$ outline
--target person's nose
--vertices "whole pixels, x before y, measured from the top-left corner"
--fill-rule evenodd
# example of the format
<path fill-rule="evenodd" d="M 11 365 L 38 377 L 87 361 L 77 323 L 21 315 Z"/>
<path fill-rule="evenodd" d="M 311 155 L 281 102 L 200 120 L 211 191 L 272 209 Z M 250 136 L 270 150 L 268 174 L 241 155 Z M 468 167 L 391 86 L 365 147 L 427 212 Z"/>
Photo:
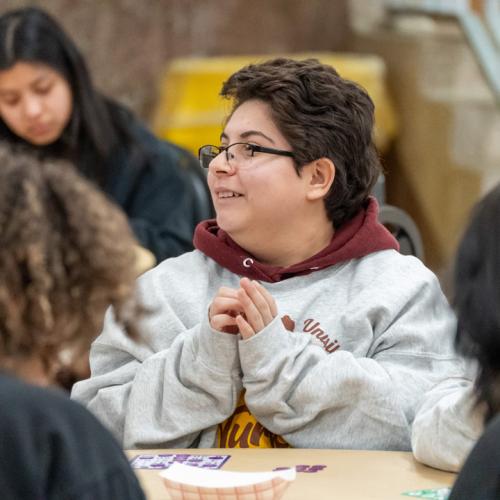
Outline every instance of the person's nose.
<path fill-rule="evenodd" d="M 227 155 L 225 151 L 223 151 L 213 159 L 210 163 L 209 168 L 214 174 L 219 175 L 232 175 L 235 173 L 235 169 L 228 159 Z"/>
<path fill-rule="evenodd" d="M 31 118 L 36 118 L 41 114 L 43 106 L 39 98 L 35 96 L 26 96 L 23 101 L 23 111 L 26 117 Z"/>

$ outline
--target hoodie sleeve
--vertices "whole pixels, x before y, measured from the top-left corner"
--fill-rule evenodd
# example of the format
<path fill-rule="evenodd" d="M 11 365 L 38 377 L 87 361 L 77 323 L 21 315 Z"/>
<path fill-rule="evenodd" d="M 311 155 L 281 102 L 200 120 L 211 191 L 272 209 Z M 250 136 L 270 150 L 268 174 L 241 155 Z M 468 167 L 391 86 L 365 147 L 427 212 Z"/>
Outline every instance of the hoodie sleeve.
<path fill-rule="evenodd" d="M 352 352 L 340 349 L 330 354 L 313 342 L 315 337 L 296 332 L 287 332 L 278 317 L 257 335 L 240 342 L 239 348 L 247 406 L 264 427 L 281 436 L 293 447 L 410 450 L 411 425 L 423 395 L 438 382 L 451 376 L 463 376 L 464 364 L 454 354 L 452 343 L 455 320 L 435 277 L 428 271 L 407 281 L 401 274 L 394 282 L 384 277 L 388 290 L 380 289 L 380 281 L 372 284 L 368 282 L 353 295 L 349 311 L 337 320 L 337 325 L 350 335 Z M 361 351 L 356 345 L 368 345 Z M 410 277 L 416 269 L 408 269 Z"/>
<path fill-rule="evenodd" d="M 475 400 L 474 389 L 472 381 L 464 378 L 453 378 L 444 381 L 433 388 L 425 395 L 424 400 L 416 415 L 412 429 L 412 451 L 417 460 L 427 465 L 440 469 L 456 472 L 461 468 L 466 458 L 483 430 L 484 413 L 481 408 L 475 406 Z"/>
<path fill-rule="evenodd" d="M 157 293 L 155 299 L 151 300 L 155 288 L 151 282 L 156 273 L 155 269 L 144 275 L 142 287 L 151 297 L 145 305 L 151 311 L 140 324 L 145 341 L 139 344 L 127 338 L 114 320 L 112 310 L 107 312 L 103 331 L 92 346 L 90 356 L 91 378 L 76 384 L 73 389 L 72 397 L 87 406 L 115 435 L 125 448 L 196 447 L 201 431 L 221 422 L 233 413 L 241 388 L 236 336 L 217 332 L 210 328 L 207 314 L 193 314 L 203 320 L 188 329 L 175 311 L 180 308 L 185 297 L 179 297 L 175 304 L 169 303 Z"/>

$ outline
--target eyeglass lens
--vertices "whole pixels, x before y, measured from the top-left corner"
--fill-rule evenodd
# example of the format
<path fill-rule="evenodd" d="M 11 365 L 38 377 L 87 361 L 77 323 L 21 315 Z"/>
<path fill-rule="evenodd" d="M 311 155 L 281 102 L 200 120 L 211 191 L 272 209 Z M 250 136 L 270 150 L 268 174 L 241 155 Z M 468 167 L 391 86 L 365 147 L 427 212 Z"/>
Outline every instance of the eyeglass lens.
<path fill-rule="evenodd" d="M 211 161 L 217 156 L 222 153 L 224 153 L 228 162 L 234 159 L 237 163 L 241 163 L 253 157 L 254 153 L 252 148 L 246 143 L 234 143 L 226 147 L 205 146 L 200 149 L 200 162 L 204 168 L 208 168 Z"/>

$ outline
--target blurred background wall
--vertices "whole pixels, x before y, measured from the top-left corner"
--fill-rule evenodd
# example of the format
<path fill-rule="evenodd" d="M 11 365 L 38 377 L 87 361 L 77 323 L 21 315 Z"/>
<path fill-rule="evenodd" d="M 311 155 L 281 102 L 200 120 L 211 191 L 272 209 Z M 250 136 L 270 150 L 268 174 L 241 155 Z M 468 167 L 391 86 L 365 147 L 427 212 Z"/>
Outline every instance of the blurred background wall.
<path fill-rule="evenodd" d="M 348 33 L 346 0 L 85 0 L 46 0 L 40 1 L 0 0 L 0 14 L 10 9 L 34 4 L 47 10 L 59 20 L 75 40 L 86 57 L 98 87 L 131 107 L 144 118 L 150 118 L 155 101 L 157 77 L 169 59 L 184 56 L 208 56 L 212 55 L 287 52 L 310 50 L 341 50 L 346 48 Z"/>
<path fill-rule="evenodd" d="M 387 70 L 387 83 L 396 108 L 399 122 L 398 136 L 386 160 L 389 167 L 387 194 L 389 201 L 410 213 L 418 225 L 424 239 L 426 263 L 442 277 L 446 277 L 458 242 L 468 218 L 472 205 L 500 179 L 500 94 L 489 81 L 476 49 L 487 50 L 497 87 L 500 77 L 500 0 L 417 0 L 412 2 L 404 0 L 349 0 L 352 35 L 348 44 L 351 50 L 376 54 L 384 59 Z M 467 13 L 467 26 L 463 18 L 443 14 L 453 9 Z M 473 34 L 464 28 L 473 27 Z M 418 8 L 407 8 L 411 3 Z"/>
<path fill-rule="evenodd" d="M 60 21 L 74 38 L 86 57 L 98 88 L 128 105 L 151 124 L 157 104 L 159 77 L 170 60 L 180 57 L 285 53 L 312 51 L 352 52 L 379 55 L 385 66 L 385 84 L 393 102 L 398 125 L 398 135 L 383 155 L 386 171 L 387 201 L 404 209 L 416 222 L 423 236 L 426 264 L 442 276 L 448 268 L 472 204 L 500 178 L 500 123 L 499 108 L 463 32 L 454 19 L 401 13 L 390 13 L 384 0 L 126 0 L 47 0 L 30 2 L 19 0 L 1 0 L 0 12 L 30 4 L 44 7 Z M 479 12 L 487 0 L 470 0 L 470 5 Z"/>

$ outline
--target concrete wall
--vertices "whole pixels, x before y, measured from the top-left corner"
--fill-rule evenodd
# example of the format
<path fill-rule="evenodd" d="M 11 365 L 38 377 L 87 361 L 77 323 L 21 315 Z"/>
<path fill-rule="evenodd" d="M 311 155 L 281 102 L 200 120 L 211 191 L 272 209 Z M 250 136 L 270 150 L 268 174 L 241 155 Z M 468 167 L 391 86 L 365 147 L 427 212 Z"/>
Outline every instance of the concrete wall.
<path fill-rule="evenodd" d="M 500 113 L 463 34 L 456 23 L 429 23 L 425 20 L 407 20 L 399 26 L 382 23 L 369 29 L 358 30 L 353 38 L 352 45 L 356 50 L 379 54 L 386 61 L 389 86 L 399 118 L 400 130 L 394 147 L 387 179 L 388 199 L 411 214 L 421 230 L 424 242 L 426 263 L 439 274 L 444 273 L 452 262 L 457 243 L 467 222 L 471 207 L 500 177 L 500 150 L 497 139 L 500 128 Z"/>
<path fill-rule="evenodd" d="M 159 73 L 169 59 L 175 57 L 307 51 L 312 50 L 339 50 L 345 47 L 348 23 L 345 0 L 213 0 L 47 0 L 30 2 L 19 0 L 1 0 L 0 14 L 9 9 L 31 4 L 41 6 L 58 18 L 77 43 L 87 58 L 97 85 L 106 92 L 125 102 L 145 118 L 149 118 L 156 99 L 155 83 Z"/>
<path fill-rule="evenodd" d="M 175 57 L 229 55 L 327 50 L 332 51 L 352 50 L 380 54 L 387 63 L 387 80 L 399 118 L 400 132 L 391 154 L 386 158 L 388 202 L 403 208 L 415 219 L 423 235 L 427 264 L 438 273 L 449 264 L 472 204 L 498 179 L 495 160 L 484 170 L 489 158 L 496 158 L 499 152 L 483 155 L 491 149 L 499 129 L 498 111 L 492 110 L 491 100 L 486 99 L 480 73 L 463 39 L 456 33 L 425 33 L 428 20 L 421 22 L 424 30 L 421 34 L 405 35 L 386 28 L 381 1 L 351 0 L 167 0 L 48 0 L 29 2 L 18 0 L 1 0 L 0 12 L 29 4 L 41 5 L 57 17 L 73 37 L 86 57 L 98 87 L 127 104 L 148 121 L 152 116 L 157 97 L 156 85 L 161 72 L 169 60 Z M 351 21 L 354 33 L 349 28 Z"/>

